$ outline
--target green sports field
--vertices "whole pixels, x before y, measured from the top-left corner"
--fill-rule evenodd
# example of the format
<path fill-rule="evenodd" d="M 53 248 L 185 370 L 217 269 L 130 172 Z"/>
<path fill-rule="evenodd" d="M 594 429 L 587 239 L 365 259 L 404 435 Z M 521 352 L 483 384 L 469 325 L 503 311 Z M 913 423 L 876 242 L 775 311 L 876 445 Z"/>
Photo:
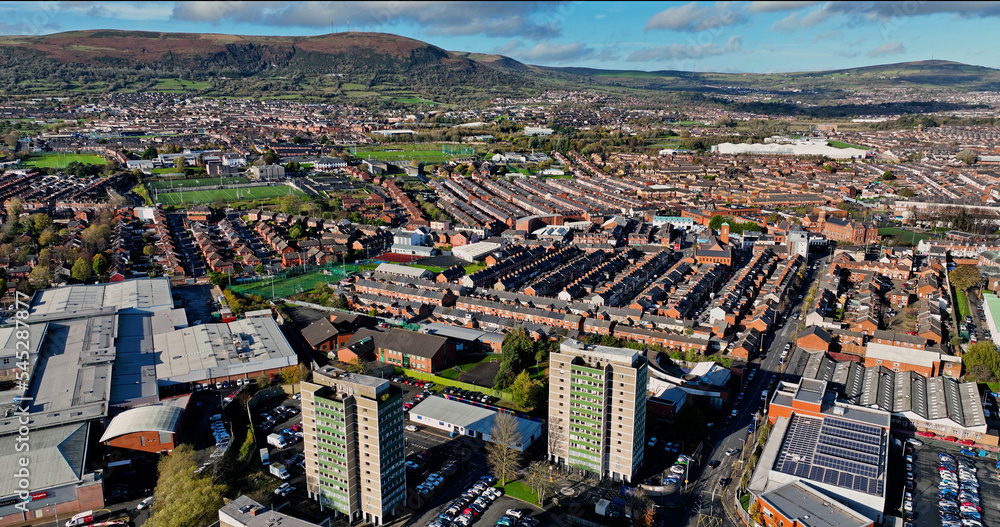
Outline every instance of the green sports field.
<path fill-rule="evenodd" d="M 412 144 L 387 144 L 375 146 L 366 146 L 354 148 L 352 153 L 360 159 L 372 159 L 384 161 L 409 161 L 415 159 L 420 162 L 429 163 L 437 163 L 459 157 L 467 157 L 475 154 L 475 150 L 472 146 L 453 144 L 443 145 L 439 143 L 416 143 Z"/>
<path fill-rule="evenodd" d="M 220 185 L 220 179 L 215 177 L 206 178 L 165 180 L 159 180 L 147 182 L 147 188 L 152 189 L 158 189 L 181 188 L 217 185 Z M 226 185 L 247 183 L 246 179 L 242 177 L 224 177 L 221 184 Z"/>
<path fill-rule="evenodd" d="M 66 168 L 70 162 L 75 161 L 82 164 L 91 164 L 104 165 L 106 162 L 104 158 L 98 155 L 92 154 L 78 154 L 56 153 L 48 154 L 36 154 L 31 156 L 24 164 L 28 166 L 40 168 Z"/>
<path fill-rule="evenodd" d="M 157 195 L 156 200 L 160 203 L 166 205 L 201 204 L 208 204 L 213 202 L 216 198 L 221 197 L 228 202 L 243 200 L 266 199 L 275 198 L 291 194 L 306 196 L 306 194 L 285 185 L 264 187 L 255 187 L 235 189 L 201 190 L 197 191 L 162 193 Z"/>

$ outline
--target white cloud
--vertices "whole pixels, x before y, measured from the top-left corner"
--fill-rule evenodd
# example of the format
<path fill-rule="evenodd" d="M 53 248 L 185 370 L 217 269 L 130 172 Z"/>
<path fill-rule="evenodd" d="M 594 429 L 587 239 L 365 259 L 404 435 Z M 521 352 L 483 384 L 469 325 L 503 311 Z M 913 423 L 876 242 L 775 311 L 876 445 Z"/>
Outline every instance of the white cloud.
<path fill-rule="evenodd" d="M 812 40 L 812 43 L 816 43 L 825 40 L 842 40 L 844 36 L 842 31 L 836 30 L 816 34 Z"/>
<path fill-rule="evenodd" d="M 823 6 L 806 13 L 793 12 L 781 19 L 773 23 L 771 27 L 771 31 L 786 32 L 793 31 L 799 29 L 810 28 L 822 23 L 835 14 L 829 11 L 827 6 Z"/>
<path fill-rule="evenodd" d="M 748 16 L 743 7 L 735 4 L 721 3 L 705 6 L 693 2 L 681 6 L 669 8 L 654 15 L 647 22 L 644 31 L 657 30 L 666 30 L 696 32 L 705 30 L 742 24 L 747 21 Z"/>
<path fill-rule="evenodd" d="M 63 1 L 54 4 L 61 13 L 73 13 L 85 16 L 116 19 L 149 21 L 164 20 L 169 20 L 174 8 L 170 3 L 158 2 L 131 2 Z"/>
<path fill-rule="evenodd" d="M 907 52 L 905 47 L 900 41 L 890 41 L 870 50 L 865 54 L 869 57 L 876 57 L 901 54 Z"/>
<path fill-rule="evenodd" d="M 752 1 L 747 11 L 754 13 L 768 13 L 773 12 L 794 10 L 814 5 L 820 3 L 819 1 L 811 0 L 796 1 L 768 0 Z"/>
<path fill-rule="evenodd" d="M 737 52 L 742 48 L 742 38 L 736 34 L 730 38 L 724 47 L 713 43 L 701 45 L 694 45 L 672 44 L 638 50 L 630 54 L 626 60 L 630 62 L 641 62 L 697 59 Z"/>
<path fill-rule="evenodd" d="M 171 17 L 178 20 L 215 23 L 241 22 L 265 25 L 333 29 L 345 27 L 350 20 L 351 27 L 375 32 L 382 26 L 400 23 L 409 23 L 419 26 L 432 35 L 483 35 L 493 37 L 518 37 L 530 40 L 542 40 L 559 37 L 563 20 L 573 8 L 565 9 L 562 2 L 527 1 L 514 2 L 438 1 L 416 1 L 302 2 L 280 1 L 257 2 L 236 0 L 222 2 L 200 1 L 177 2 Z"/>
<path fill-rule="evenodd" d="M 584 42 L 574 42 L 567 44 L 555 44 L 547 42 L 538 42 L 530 49 L 524 52 L 518 53 L 518 58 L 522 60 L 537 63 L 565 63 L 583 59 L 595 55 L 595 50 L 588 47 Z"/>

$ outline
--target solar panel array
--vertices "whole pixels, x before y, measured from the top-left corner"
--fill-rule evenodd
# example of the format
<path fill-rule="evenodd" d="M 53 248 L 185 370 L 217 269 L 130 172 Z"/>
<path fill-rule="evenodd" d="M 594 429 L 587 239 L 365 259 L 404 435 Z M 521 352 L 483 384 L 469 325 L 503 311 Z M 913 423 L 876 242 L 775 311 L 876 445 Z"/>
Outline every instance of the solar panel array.
<path fill-rule="evenodd" d="M 793 415 L 775 465 L 777 471 L 811 480 L 880 496 L 884 495 L 883 473 L 884 469 L 882 461 L 887 444 L 886 434 L 883 429 L 832 417 L 818 418 Z"/>

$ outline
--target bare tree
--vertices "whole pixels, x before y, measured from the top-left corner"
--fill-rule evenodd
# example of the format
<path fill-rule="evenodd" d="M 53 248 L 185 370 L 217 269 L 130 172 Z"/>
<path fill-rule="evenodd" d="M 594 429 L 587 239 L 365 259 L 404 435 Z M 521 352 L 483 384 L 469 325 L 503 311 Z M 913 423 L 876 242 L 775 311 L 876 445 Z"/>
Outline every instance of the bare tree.
<path fill-rule="evenodd" d="M 514 478 L 522 463 L 522 453 L 517 447 L 522 439 L 518 430 L 516 418 L 509 414 L 503 412 L 496 414 L 491 432 L 491 440 L 486 446 L 487 460 L 495 477 L 500 480 L 502 485 L 506 485 L 507 481 Z"/>
<path fill-rule="evenodd" d="M 538 498 L 538 504 L 543 505 L 545 499 L 551 492 L 555 484 L 552 480 L 552 466 L 548 463 L 541 461 L 535 461 L 530 464 L 528 468 L 529 474 L 529 484 L 536 493 Z"/>

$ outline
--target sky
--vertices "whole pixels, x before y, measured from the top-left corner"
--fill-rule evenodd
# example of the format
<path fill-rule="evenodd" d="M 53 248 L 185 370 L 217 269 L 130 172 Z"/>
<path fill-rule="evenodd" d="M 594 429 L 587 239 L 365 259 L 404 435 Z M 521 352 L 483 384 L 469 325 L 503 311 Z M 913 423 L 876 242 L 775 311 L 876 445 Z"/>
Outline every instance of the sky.
<path fill-rule="evenodd" d="M 0 1 L 0 34 L 36 35 L 86 29 L 111 29 L 254 35 L 313 35 L 349 31 L 392 33 L 418 39 L 448 50 L 501 54 L 529 64 L 655 71 L 664 70 L 766 73 L 792 71 L 815 71 L 938 58 L 1000 69 L 1000 32 L 994 30 L 1000 19 L 1000 2 L 905 0 L 886 1 L 612 2 L 393 1 L 383 2 L 185 1 L 113 2 L 87 1 L 53 2 Z"/>

